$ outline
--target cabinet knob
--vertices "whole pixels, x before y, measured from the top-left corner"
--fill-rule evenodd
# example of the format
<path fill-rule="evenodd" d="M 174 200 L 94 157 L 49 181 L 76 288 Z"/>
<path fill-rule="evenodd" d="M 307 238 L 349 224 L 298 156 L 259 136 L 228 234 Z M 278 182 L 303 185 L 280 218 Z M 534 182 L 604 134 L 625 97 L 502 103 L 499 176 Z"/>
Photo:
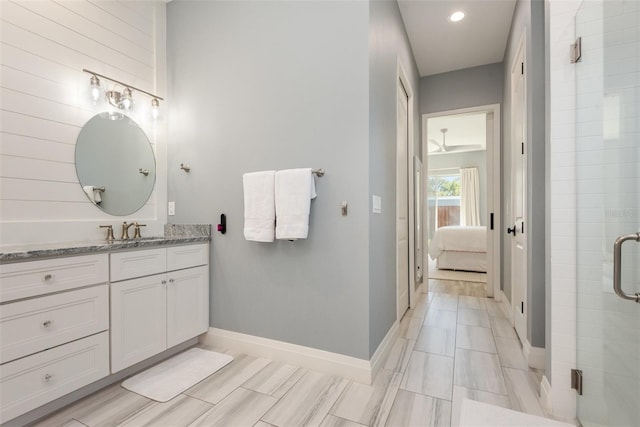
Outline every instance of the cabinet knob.
<path fill-rule="evenodd" d="M 43 378 L 44 382 L 49 382 L 53 379 L 54 375 L 52 374 L 46 373 L 48 374 L 45 374 Z"/>
<path fill-rule="evenodd" d="M 161 284 L 165 284 L 168 282 L 166 280 L 162 280 L 161 283 Z"/>
<path fill-rule="evenodd" d="M 169 283 L 174 283 L 174 279 L 169 279 Z"/>
<path fill-rule="evenodd" d="M 45 321 L 44 320 L 43 324 L 42 324 L 44 328 L 48 328 L 52 325 L 53 321 L 49 320 Z"/>
<path fill-rule="evenodd" d="M 53 279 L 53 275 L 51 274 L 45 274 L 44 276 L 44 280 L 47 281 L 51 280 Z"/>

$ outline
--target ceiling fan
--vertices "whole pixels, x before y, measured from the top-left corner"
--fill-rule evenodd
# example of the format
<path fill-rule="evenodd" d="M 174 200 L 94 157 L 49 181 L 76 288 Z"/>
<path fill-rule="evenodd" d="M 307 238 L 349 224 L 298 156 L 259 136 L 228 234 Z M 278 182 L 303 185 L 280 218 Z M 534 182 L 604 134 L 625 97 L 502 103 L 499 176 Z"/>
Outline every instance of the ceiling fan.
<path fill-rule="evenodd" d="M 482 149 L 482 146 L 479 144 L 455 145 L 446 145 L 446 139 L 445 137 L 448 130 L 447 128 L 443 128 L 439 130 L 442 134 L 442 143 L 439 142 L 432 138 L 429 139 L 428 142 L 436 146 L 438 150 L 433 152 L 439 152 L 441 153 L 459 151 L 464 151 L 476 149 Z"/>

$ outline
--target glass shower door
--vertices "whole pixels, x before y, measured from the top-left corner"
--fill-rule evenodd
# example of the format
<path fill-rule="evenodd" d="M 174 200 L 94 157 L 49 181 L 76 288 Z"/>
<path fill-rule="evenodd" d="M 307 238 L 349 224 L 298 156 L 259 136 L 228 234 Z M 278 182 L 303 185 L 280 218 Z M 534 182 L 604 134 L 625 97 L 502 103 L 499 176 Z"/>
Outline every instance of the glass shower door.
<path fill-rule="evenodd" d="M 582 37 L 582 60 L 576 64 L 576 138 L 577 210 L 577 364 L 583 375 L 583 394 L 578 397 L 578 418 L 584 426 L 640 426 L 640 304 L 630 299 L 624 299 L 614 293 L 614 243 L 619 236 L 628 236 L 628 240 L 620 245 L 620 284 L 623 292 L 633 295 L 640 292 L 640 243 L 631 237 L 640 231 L 640 2 L 636 0 L 584 1 L 576 16 L 576 36 Z"/>

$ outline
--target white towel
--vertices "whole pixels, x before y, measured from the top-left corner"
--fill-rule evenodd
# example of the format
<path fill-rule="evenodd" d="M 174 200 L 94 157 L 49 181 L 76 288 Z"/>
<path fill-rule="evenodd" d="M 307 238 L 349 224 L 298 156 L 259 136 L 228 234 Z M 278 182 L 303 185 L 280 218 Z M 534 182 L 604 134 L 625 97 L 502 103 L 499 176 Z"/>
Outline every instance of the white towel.
<path fill-rule="evenodd" d="M 315 184 L 311 168 L 306 168 L 302 169 L 293 169 L 280 171 L 276 172 L 275 179 L 276 232 L 276 238 L 281 239 L 292 240 L 302 238 L 307 238 L 309 229 L 310 200 L 316 197 Z"/>
<path fill-rule="evenodd" d="M 274 196 L 274 183 L 275 171 L 265 171 L 243 174 L 244 203 L 244 215 L 245 219 L 244 228 L 244 235 L 246 240 L 262 242 L 274 242 L 274 236 L 275 211 Z"/>
<path fill-rule="evenodd" d="M 87 186 L 83 186 L 83 189 L 92 203 L 97 204 L 98 204 L 102 201 L 101 196 L 101 191 L 96 188 L 98 187 L 88 185 Z"/>

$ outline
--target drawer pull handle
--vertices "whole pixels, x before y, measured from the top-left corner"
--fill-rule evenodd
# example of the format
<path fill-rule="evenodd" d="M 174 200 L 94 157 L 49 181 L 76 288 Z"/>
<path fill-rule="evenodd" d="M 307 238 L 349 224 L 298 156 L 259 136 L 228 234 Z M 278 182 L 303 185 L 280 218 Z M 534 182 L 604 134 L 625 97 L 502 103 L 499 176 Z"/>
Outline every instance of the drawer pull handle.
<path fill-rule="evenodd" d="M 52 280 L 53 279 L 53 275 L 51 274 L 45 274 L 44 279 L 46 281 Z"/>
<path fill-rule="evenodd" d="M 173 283 L 174 281 L 174 279 L 169 279 L 169 283 Z"/>
<path fill-rule="evenodd" d="M 168 282 L 166 280 L 162 280 L 161 284 L 165 284 Z"/>
<path fill-rule="evenodd" d="M 45 374 L 43 378 L 44 382 L 50 382 L 53 378 L 54 377 L 53 374 L 47 374 L 49 373 Z"/>
<path fill-rule="evenodd" d="M 44 328 L 48 328 L 52 325 L 53 321 L 49 320 L 45 321 L 44 320 L 43 324 L 42 324 Z"/>

